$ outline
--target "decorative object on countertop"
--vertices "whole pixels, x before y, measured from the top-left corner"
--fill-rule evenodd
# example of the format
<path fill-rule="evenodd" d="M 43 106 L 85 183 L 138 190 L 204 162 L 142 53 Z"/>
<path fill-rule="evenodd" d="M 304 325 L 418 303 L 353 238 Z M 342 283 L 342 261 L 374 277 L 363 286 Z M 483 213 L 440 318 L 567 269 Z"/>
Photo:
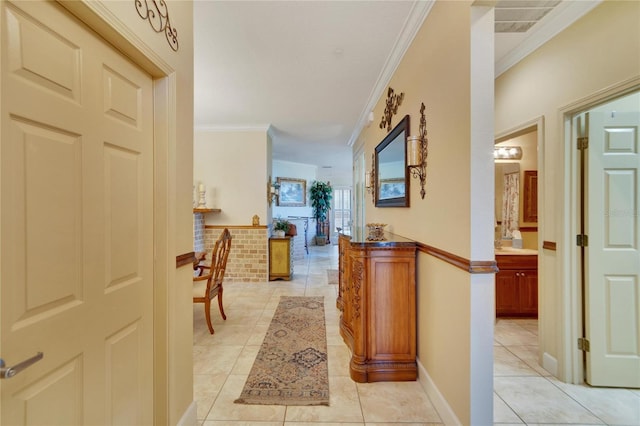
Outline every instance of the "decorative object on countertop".
<path fill-rule="evenodd" d="M 252 221 L 252 226 L 259 226 L 260 224 L 260 219 L 258 215 L 257 214 L 253 216 Z"/>
<path fill-rule="evenodd" d="M 276 405 L 297 405 L 302 406 L 323 405 L 328 406 L 330 401 L 329 395 L 328 360 L 324 306 L 324 297 L 281 296 L 279 303 L 240 396 L 233 402 L 241 404 Z"/>
<path fill-rule="evenodd" d="M 425 108 L 424 103 L 421 103 L 420 112 L 421 116 L 418 136 L 411 136 L 407 138 L 408 148 L 408 160 L 407 164 L 413 177 L 418 178 L 420 182 L 421 188 L 420 194 L 422 199 L 424 199 L 425 195 L 426 172 L 428 149 L 428 143 L 426 129 L 426 120 L 424 112 Z"/>
<path fill-rule="evenodd" d="M 273 202 L 276 198 L 277 198 L 279 193 L 280 185 L 277 181 L 275 184 L 272 180 L 271 176 L 270 175 L 267 184 L 267 200 L 270 207 Z"/>
<path fill-rule="evenodd" d="M 310 201 L 314 218 L 316 221 L 316 244 L 321 245 L 325 244 L 318 244 L 323 241 L 326 243 L 328 239 L 324 229 L 329 229 L 327 221 L 328 217 L 328 213 L 331 207 L 332 192 L 332 188 L 329 182 L 313 181 L 309 191 L 310 195 Z"/>
<path fill-rule="evenodd" d="M 385 108 L 382 119 L 379 126 L 382 130 L 386 127 L 387 132 L 391 131 L 392 125 L 392 118 L 397 112 L 398 106 L 401 104 L 405 93 L 395 94 L 393 88 L 389 87 L 387 95 L 387 99 L 385 103 Z"/>
<path fill-rule="evenodd" d="M 384 232 L 384 228 L 387 224 L 379 223 L 367 223 L 366 226 L 368 230 L 367 241 L 385 241 Z"/>

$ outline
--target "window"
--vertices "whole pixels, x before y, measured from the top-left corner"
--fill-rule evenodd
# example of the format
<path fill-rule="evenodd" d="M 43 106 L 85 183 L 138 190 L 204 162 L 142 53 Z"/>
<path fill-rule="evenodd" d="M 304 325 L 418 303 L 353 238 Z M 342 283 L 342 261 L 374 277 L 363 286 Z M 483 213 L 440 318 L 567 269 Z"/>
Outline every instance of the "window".
<path fill-rule="evenodd" d="M 333 201 L 333 213 L 334 217 L 333 222 L 335 224 L 335 228 L 341 228 L 341 232 L 347 234 L 351 233 L 352 218 L 351 217 L 351 188 L 334 188 Z"/>

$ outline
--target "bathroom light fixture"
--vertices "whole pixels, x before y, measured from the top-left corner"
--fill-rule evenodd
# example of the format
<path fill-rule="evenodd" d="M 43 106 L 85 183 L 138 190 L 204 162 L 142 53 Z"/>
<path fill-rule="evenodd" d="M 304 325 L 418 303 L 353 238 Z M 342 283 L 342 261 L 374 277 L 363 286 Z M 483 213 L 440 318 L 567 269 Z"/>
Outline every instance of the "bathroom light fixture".
<path fill-rule="evenodd" d="M 419 131 L 419 136 L 409 136 L 407 139 L 407 165 L 409 168 L 412 176 L 420 180 L 421 189 L 420 193 L 423 200 L 425 196 L 426 170 L 426 161 L 428 153 L 428 141 L 426 137 L 426 120 L 424 112 L 425 108 L 424 103 L 421 103 L 420 113 L 421 115 Z"/>
<path fill-rule="evenodd" d="M 279 195 L 280 183 L 276 182 L 272 182 L 272 179 L 270 175 L 267 184 L 267 198 L 269 206 L 271 206 L 277 196 Z"/>
<path fill-rule="evenodd" d="M 515 146 L 495 146 L 494 149 L 494 159 L 499 160 L 511 160 L 518 159 L 518 160 L 522 158 L 522 151 L 521 147 Z"/>

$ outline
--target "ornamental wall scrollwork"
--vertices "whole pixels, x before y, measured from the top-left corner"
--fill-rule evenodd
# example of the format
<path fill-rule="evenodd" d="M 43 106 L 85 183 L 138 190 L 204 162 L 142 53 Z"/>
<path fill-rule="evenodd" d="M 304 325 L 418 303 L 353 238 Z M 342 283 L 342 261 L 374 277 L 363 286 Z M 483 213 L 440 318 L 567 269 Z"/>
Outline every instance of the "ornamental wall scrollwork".
<path fill-rule="evenodd" d="M 385 102 L 385 109 L 380 123 L 378 128 L 384 129 L 386 128 L 387 132 L 391 131 L 392 127 L 392 118 L 397 112 L 399 105 L 401 105 L 404 95 L 404 93 L 396 94 L 395 93 L 393 88 L 389 87 L 388 89 L 387 98 Z"/>
<path fill-rule="evenodd" d="M 148 20 L 153 30 L 158 33 L 164 32 L 167 41 L 172 50 L 177 52 L 179 47 L 177 29 L 173 28 L 170 22 L 168 8 L 165 0 L 134 0 L 136 9 L 139 15 L 143 19 Z"/>

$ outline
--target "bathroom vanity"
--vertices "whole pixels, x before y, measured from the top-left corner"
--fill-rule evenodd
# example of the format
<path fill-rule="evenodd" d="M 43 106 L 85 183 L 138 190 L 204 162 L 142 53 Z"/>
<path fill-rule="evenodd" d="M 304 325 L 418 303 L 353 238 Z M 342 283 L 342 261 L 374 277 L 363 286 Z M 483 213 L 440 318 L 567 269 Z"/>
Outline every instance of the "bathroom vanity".
<path fill-rule="evenodd" d="M 538 286 L 537 251 L 535 250 L 506 247 L 495 251 L 497 264 L 499 271 L 496 275 L 495 283 L 496 301 L 496 317 L 525 317 L 538 318 Z"/>

